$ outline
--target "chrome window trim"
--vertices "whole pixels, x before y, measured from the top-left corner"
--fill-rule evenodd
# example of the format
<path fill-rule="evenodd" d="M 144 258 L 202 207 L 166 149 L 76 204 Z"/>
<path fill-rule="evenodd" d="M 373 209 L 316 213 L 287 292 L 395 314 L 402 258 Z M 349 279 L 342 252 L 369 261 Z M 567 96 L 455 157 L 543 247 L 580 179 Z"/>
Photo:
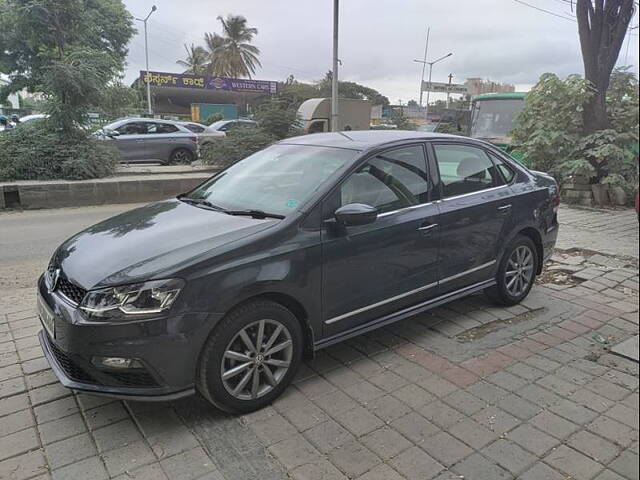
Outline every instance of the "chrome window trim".
<path fill-rule="evenodd" d="M 422 204 L 413 205 L 406 207 L 402 207 L 402 208 L 378 214 L 378 218 L 387 216 L 401 212 L 408 211 L 419 208 L 437 203 L 439 201 L 430 201 L 432 202 L 420 203 Z"/>
<path fill-rule="evenodd" d="M 504 184 L 506 185 L 502 185 L 481 190 L 464 194 L 462 194 L 450 197 L 443 198 L 441 201 L 444 202 L 460 198 L 469 196 L 483 193 L 493 191 L 504 188 L 509 187 L 509 184 Z"/>
<path fill-rule="evenodd" d="M 380 301 L 360 308 L 327 320 L 324 323 L 328 325 L 352 316 L 386 304 L 403 298 L 419 292 L 427 290 L 436 286 L 453 280 L 486 268 L 496 263 L 496 259 L 460 273 L 446 278 L 437 282 L 434 282 L 410 291 Z"/>

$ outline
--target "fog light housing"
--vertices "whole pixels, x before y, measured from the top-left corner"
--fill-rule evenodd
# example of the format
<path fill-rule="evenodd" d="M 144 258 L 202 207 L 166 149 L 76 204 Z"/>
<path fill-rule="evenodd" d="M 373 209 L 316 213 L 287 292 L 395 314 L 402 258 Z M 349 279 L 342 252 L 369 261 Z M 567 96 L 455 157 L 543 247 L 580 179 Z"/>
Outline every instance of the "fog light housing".
<path fill-rule="evenodd" d="M 93 356 L 91 362 L 93 365 L 99 368 L 116 370 L 137 369 L 142 369 L 143 367 L 140 361 L 136 359 L 120 357 L 107 357 Z"/>

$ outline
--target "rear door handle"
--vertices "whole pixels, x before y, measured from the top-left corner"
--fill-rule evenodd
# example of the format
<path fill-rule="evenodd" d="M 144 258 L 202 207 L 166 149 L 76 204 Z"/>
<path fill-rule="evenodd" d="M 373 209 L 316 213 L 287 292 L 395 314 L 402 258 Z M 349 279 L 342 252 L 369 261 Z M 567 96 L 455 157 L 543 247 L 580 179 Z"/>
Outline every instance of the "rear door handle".
<path fill-rule="evenodd" d="M 418 228 L 418 231 L 421 232 L 422 235 L 428 235 L 432 230 L 438 226 L 439 225 L 435 223 L 433 224 L 425 225 Z"/>
<path fill-rule="evenodd" d="M 506 204 L 508 205 L 505 205 L 498 207 L 498 211 L 503 214 L 505 214 L 509 212 L 511 210 L 512 206 L 511 204 Z"/>

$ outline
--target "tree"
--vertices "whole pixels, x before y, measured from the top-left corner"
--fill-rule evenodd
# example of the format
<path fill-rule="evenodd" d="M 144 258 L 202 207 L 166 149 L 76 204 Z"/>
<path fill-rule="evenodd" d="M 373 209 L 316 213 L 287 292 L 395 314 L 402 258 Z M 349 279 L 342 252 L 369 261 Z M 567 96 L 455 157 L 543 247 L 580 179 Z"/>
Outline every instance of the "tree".
<path fill-rule="evenodd" d="M 257 28 L 248 27 L 246 17 L 229 15 L 225 19 L 220 16 L 216 17 L 222 23 L 223 32 L 222 36 L 215 34 L 206 34 L 205 38 L 211 57 L 212 66 L 211 70 L 215 75 L 234 77 L 251 77 L 255 72 L 257 66 L 261 66 L 258 56 L 260 52 L 257 46 L 251 45 L 253 38 L 258 32 Z"/>
<path fill-rule="evenodd" d="M 43 94 L 47 101 L 47 110 L 52 118 L 52 124 L 64 133 L 71 134 L 85 119 L 89 107 L 101 104 L 106 88 L 116 80 L 123 69 L 127 52 L 127 45 L 135 31 L 133 27 L 133 19 L 120 0 L 0 0 L 0 71 L 8 75 L 10 83 L 0 90 L 0 100 L 11 93 L 25 89 Z"/>
<path fill-rule="evenodd" d="M 370 101 L 372 105 L 389 105 L 389 101 L 387 97 L 382 95 L 375 89 L 353 82 L 343 81 L 338 81 L 338 93 L 341 98 L 350 98 L 366 100 Z M 325 76 L 318 84 L 321 96 L 325 96 L 327 97 L 331 95 L 331 90 L 332 72 L 328 71 Z"/>
<path fill-rule="evenodd" d="M 576 0 L 576 13 L 585 74 L 585 78 L 594 90 L 594 94 L 587 99 L 582 114 L 584 121 L 584 134 L 588 135 L 600 130 L 608 128 L 608 121 L 606 107 L 606 97 L 611 75 L 616 62 L 630 22 L 634 13 L 634 0 Z"/>
<path fill-rule="evenodd" d="M 408 101 L 407 104 L 408 107 L 416 107 L 420 106 L 417 104 L 419 103 L 412 99 Z"/>
<path fill-rule="evenodd" d="M 185 60 L 178 60 L 176 63 L 181 66 L 186 68 L 185 73 L 197 75 L 202 75 L 206 74 L 210 63 L 210 58 L 209 54 L 205 48 L 191 44 L 189 47 L 185 44 L 184 46 L 187 54 Z"/>

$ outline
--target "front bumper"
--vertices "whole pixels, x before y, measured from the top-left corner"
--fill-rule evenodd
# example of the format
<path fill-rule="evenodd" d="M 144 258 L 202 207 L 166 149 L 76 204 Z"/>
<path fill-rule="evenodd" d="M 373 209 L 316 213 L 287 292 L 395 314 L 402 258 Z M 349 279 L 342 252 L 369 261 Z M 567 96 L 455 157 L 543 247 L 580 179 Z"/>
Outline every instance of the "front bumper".
<path fill-rule="evenodd" d="M 41 276 L 38 285 L 38 294 L 47 311 L 53 318 L 53 329 L 50 324 L 51 320 L 43 322 L 44 330 L 39 333 L 39 340 L 45 356 L 59 380 L 65 387 L 94 394 L 133 400 L 162 401 L 171 400 L 193 394 L 199 354 L 208 335 L 220 316 L 203 313 L 185 313 L 156 318 L 124 322 L 100 322 L 87 320 L 78 308 L 60 295 L 48 291 Z M 134 369 L 107 369 L 93 365 L 92 360 L 95 356 L 135 358 L 144 368 Z"/>

